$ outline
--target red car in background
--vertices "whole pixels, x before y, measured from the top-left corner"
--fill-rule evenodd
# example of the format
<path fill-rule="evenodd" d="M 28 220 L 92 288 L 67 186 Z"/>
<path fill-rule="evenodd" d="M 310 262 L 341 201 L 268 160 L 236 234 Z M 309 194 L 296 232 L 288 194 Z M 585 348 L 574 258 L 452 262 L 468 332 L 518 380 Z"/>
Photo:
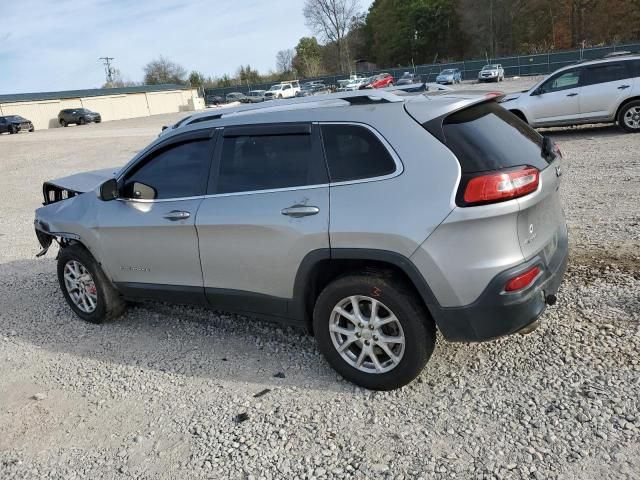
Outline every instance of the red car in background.
<path fill-rule="evenodd" d="M 370 77 L 369 81 L 363 84 L 360 89 L 372 88 L 377 89 L 382 88 L 389 87 L 394 85 L 394 77 L 388 73 L 383 73 Z"/>

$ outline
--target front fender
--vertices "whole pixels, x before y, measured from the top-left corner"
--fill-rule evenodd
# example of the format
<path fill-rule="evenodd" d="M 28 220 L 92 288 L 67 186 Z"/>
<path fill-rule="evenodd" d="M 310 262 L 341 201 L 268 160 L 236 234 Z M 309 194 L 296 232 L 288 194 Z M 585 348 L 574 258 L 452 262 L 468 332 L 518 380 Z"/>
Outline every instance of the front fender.
<path fill-rule="evenodd" d="M 98 244 L 96 219 L 100 201 L 93 190 L 67 199 L 38 208 L 35 212 L 34 225 L 37 237 L 44 250 L 38 256 L 44 255 L 55 238 L 77 241 L 81 243 L 97 258 L 96 254 Z"/>

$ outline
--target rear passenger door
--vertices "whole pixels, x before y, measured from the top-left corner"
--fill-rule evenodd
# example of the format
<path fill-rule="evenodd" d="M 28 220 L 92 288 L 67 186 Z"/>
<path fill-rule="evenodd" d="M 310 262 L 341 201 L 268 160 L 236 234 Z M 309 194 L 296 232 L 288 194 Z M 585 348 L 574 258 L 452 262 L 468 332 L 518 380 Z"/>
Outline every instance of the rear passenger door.
<path fill-rule="evenodd" d="M 608 62 L 591 66 L 585 67 L 580 103 L 581 117 L 585 119 L 592 118 L 602 118 L 613 119 L 619 105 L 633 90 L 633 73 L 631 69 L 631 62 L 620 62 Z"/>
<path fill-rule="evenodd" d="M 255 125 L 224 128 L 221 139 L 218 143 L 207 195 L 200 208 L 196 219 L 205 292 L 211 304 L 223 309 L 287 317 L 288 299 L 293 299 L 294 282 L 299 267 L 305 256 L 316 249 L 329 249 L 329 194 L 327 170 L 323 158 L 317 126 L 310 123 L 289 123 L 285 124 Z"/>

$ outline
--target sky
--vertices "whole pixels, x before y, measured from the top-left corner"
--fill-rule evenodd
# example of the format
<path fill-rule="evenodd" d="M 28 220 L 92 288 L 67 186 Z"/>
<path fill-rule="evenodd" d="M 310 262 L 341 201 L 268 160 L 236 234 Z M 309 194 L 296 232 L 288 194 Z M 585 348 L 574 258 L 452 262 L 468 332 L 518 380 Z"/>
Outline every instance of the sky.
<path fill-rule="evenodd" d="M 0 0 L 0 94 L 99 88 L 105 81 L 105 72 L 100 57 L 115 57 L 114 64 L 124 80 L 142 82 L 144 65 L 161 55 L 180 64 L 188 71 L 197 70 L 208 76 L 220 76 L 225 73 L 233 74 L 241 64 L 249 64 L 263 73 L 275 68 L 275 57 L 279 50 L 295 47 L 300 37 L 311 35 L 302 14 L 303 0 L 20 0 L 16 2 Z M 368 9 L 373 0 L 360 0 L 363 11 Z"/>

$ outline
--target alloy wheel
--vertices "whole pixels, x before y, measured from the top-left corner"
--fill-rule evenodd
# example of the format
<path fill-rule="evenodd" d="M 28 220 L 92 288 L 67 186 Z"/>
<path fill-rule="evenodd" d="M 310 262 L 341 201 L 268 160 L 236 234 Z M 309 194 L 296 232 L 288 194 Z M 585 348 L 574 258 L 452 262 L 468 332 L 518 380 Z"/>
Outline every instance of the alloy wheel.
<path fill-rule="evenodd" d="M 640 106 L 635 106 L 630 108 L 626 111 L 624 115 L 623 120 L 626 126 L 632 129 L 640 129 Z"/>
<path fill-rule="evenodd" d="M 89 314 L 94 312 L 97 306 L 98 301 L 97 294 L 97 289 L 92 276 L 85 266 L 76 260 L 69 260 L 64 267 L 64 283 L 70 298 L 76 306 L 82 311 Z"/>
<path fill-rule="evenodd" d="M 389 372 L 398 366 L 403 357 L 405 349 L 405 336 L 400 322 L 393 312 L 381 302 L 368 296 L 350 296 L 339 301 L 333 309 L 330 316 L 329 327 L 330 335 L 334 346 L 344 361 L 361 372 L 378 374 Z"/>

